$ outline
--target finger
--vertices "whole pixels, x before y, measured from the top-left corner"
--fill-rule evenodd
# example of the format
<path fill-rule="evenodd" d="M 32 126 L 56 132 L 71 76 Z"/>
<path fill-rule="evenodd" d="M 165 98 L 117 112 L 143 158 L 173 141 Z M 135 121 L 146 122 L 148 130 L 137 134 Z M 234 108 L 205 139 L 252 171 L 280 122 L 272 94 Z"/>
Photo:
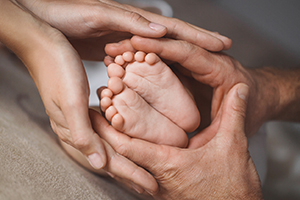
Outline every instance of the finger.
<path fill-rule="evenodd" d="M 124 40 L 118 43 L 111 43 L 106 45 L 105 47 L 105 51 L 108 55 L 112 57 L 116 57 L 117 55 L 121 55 L 125 52 L 129 51 L 132 52 L 136 52 L 136 51 L 132 45 L 130 40 L 128 39 L 126 40 Z"/>
<path fill-rule="evenodd" d="M 176 20 L 171 22 L 175 23 L 170 26 L 170 28 L 168 25 L 168 34 L 165 36 L 179 40 L 183 40 L 199 46 L 205 49 L 212 51 L 219 51 L 230 48 L 230 45 L 229 47 L 225 47 L 225 45 L 222 40 L 217 37 L 215 36 L 217 35 L 212 34 L 207 31 L 199 30 L 201 29 L 196 29 L 188 24 L 180 20 Z"/>
<path fill-rule="evenodd" d="M 147 171 L 140 167 L 139 167 L 131 161 L 121 155 L 116 153 L 112 147 L 105 141 L 103 141 L 107 154 L 108 160 L 105 169 L 106 170 L 112 174 L 120 178 L 128 181 L 140 186 L 145 189 L 148 190 L 156 190 L 157 186 L 157 183 L 153 176 L 148 173 Z M 140 193 L 144 191 L 139 191 Z"/>
<path fill-rule="evenodd" d="M 108 159 L 107 170 L 111 173 L 123 179 L 126 179 L 144 188 L 148 192 L 153 194 L 158 191 L 158 187 L 157 183 L 153 177 L 147 172 L 143 169 L 137 166 L 130 162 L 124 157 L 119 154 L 115 154 L 114 150 L 122 149 L 123 143 L 127 143 L 131 140 L 128 136 L 117 131 L 112 127 L 108 123 L 100 114 L 92 110 L 90 113 L 92 123 L 95 130 L 98 134 L 114 148 L 113 150 L 109 145 L 105 142 L 107 153 L 108 151 Z M 122 153 L 122 150 L 119 152 L 117 153 Z M 128 159 L 131 159 L 130 155 Z"/>
<path fill-rule="evenodd" d="M 245 138 L 245 118 L 247 106 L 247 102 L 249 91 L 249 87 L 245 84 L 241 83 L 236 85 L 229 91 L 229 92 L 225 99 L 222 109 L 220 125 L 217 133 L 218 137 L 223 137 L 225 141 L 229 142 L 235 139 L 236 140 L 240 138 Z"/>
<path fill-rule="evenodd" d="M 103 168 L 106 164 L 106 154 L 104 146 L 99 136 L 95 132 L 92 128 L 88 112 L 88 98 L 77 98 L 84 95 L 82 94 L 74 97 L 69 99 L 77 99 L 73 101 L 70 100 L 63 103 L 61 108 L 66 120 L 69 127 L 69 138 L 65 139 L 66 138 L 60 138 L 65 142 L 66 142 L 80 151 L 85 155 L 90 163 L 95 169 L 99 169 Z"/>
<path fill-rule="evenodd" d="M 97 14 L 100 15 L 95 18 L 100 20 L 95 23 L 102 29 L 117 31 L 133 33 L 132 34 L 136 35 L 140 35 L 146 37 L 161 37 L 165 35 L 167 31 L 166 27 L 157 23 L 153 23 L 146 19 L 141 15 L 137 13 L 130 10 L 126 10 L 119 7 L 103 3 L 100 3 L 98 7 L 99 9 Z"/>
<path fill-rule="evenodd" d="M 215 78 L 215 74 L 220 71 L 222 66 L 218 64 L 219 58 L 218 56 L 190 43 L 184 41 L 167 39 L 165 38 L 159 39 L 141 38 L 143 37 L 134 36 L 131 40 L 132 46 L 137 50 L 143 51 L 147 53 L 153 52 L 159 55 L 161 58 L 172 61 L 177 62 L 184 67 L 197 75 L 195 78 L 205 84 L 211 85 L 211 84 L 216 82 Z"/>
<path fill-rule="evenodd" d="M 224 46 L 222 50 L 226 50 L 230 49 L 232 45 L 232 41 L 231 39 L 216 32 L 212 32 L 201 28 L 191 24 L 188 24 L 197 30 L 204 32 L 216 38 L 217 38 L 222 41 Z M 202 47 L 199 41 L 194 41 L 194 43 L 191 39 L 190 43 L 191 41 L 192 43 Z M 216 50 L 210 50 L 213 51 L 218 51 Z"/>
<path fill-rule="evenodd" d="M 131 138 L 128 136 L 119 132 L 109 125 L 107 121 L 101 116 L 94 114 L 96 113 L 90 113 L 94 116 L 91 117 L 91 122 L 92 120 L 93 127 L 98 134 L 114 148 L 117 152 L 130 159 L 131 159 L 138 164 L 142 164 L 142 167 L 150 168 L 153 164 L 152 160 L 151 159 L 149 160 L 147 155 L 149 154 L 156 155 L 159 153 L 158 149 L 160 146 L 140 140 Z M 146 154 L 141 153 L 139 152 L 144 152 L 142 151 L 138 151 L 139 148 L 145 148 L 147 145 L 149 148 L 146 152 Z M 142 146 L 145 145 L 144 147 Z"/>
<path fill-rule="evenodd" d="M 111 0 L 109 4 L 113 4 L 124 9 L 135 11 L 135 12 L 140 14 L 145 17 L 149 20 L 158 23 L 167 27 L 168 31 L 166 36 L 170 38 L 174 38 L 174 39 L 187 41 L 206 49 L 212 51 L 219 51 L 228 49 L 232 46 L 232 41 L 228 38 L 217 33 L 206 30 L 190 24 L 185 22 L 178 19 L 166 17 L 149 12 L 141 9 L 135 8 L 131 6 L 119 4 Z"/>

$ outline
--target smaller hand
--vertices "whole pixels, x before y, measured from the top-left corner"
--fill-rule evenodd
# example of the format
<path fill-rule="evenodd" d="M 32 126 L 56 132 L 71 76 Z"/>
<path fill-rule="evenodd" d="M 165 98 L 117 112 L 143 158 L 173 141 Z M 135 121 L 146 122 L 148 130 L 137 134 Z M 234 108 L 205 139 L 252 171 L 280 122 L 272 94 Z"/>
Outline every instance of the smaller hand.
<path fill-rule="evenodd" d="M 198 45 L 206 49 L 213 51 L 218 51 L 231 48 L 231 40 L 216 33 L 199 28 L 177 19 L 165 17 L 130 6 L 118 3 L 111 0 L 77 0 L 73 1 L 65 0 L 58 1 L 52 0 L 14 0 L 18 3 L 63 33 L 74 45 L 79 54 L 85 59 L 99 60 L 104 57 L 103 47 L 105 43 L 112 42 L 116 42 L 126 38 L 130 38 L 131 35 L 138 35 L 151 38 L 158 38 L 164 36 L 171 38 L 184 40 Z"/>
<path fill-rule="evenodd" d="M 139 193 L 145 193 L 143 192 L 150 193 L 147 191 L 154 191 L 158 190 L 158 185 L 156 181 L 151 174 L 125 157 L 115 151 L 106 141 L 101 139 L 104 145 L 107 156 L 107 164 L 103 169 L 112 177 L 122 183 L 135 190 Z M 118 134 L 122 134 L 114 129 L 111 125 L 109 125 L 105 118 L 99 113 L 93 110 L 90 110 L 90 116 L 92 123 L 93 127 L 97 127 L 97 132 L 99 135 L 106 134 L 113 135 Z"/>
<path fill-rule="evenodd" d="M 50 119 L 53 130 L 62 140 L 80 150 L 90 161 L 93 166 L 98 169 L 104 167 L 106 163 L 106 155 L 104 146 L 99 136 L 92 128 L 88 113 L 88 105 L 89 89 L 86 75 L 80 58 L 63 34 L 19 7 L 10 1 L 1 1 L 0 21 L 3 26 L 0 32 L 0 38 L 6 46 L 15 52 L 26 66 L 37 86 L 44 104 L 47 113 Z"/>
<path fill-rule="evenodd" d="M 248 87 L 244 84 L 238 84 L 231 89 L 225 99 L 221 109 L 221 115 L 217 116 L 216 121 L 218 125 L 214 138 L 204 146 L 193 149 L 181 149 L 169 146 L 152 144 L 138 139 L 130 138 L 123 134 L 115 132 L 109 134 L 99 130 L 98 125 L 94 126 L 103 138 L 111 144 L 116 151 L 143 167 L 153 174 L 160 187 L 159 191 L 155 190 L 151 192 L 157 199 L 262 199 L 261 188 L 259 178 L 252 160 L 247 149 L 248 147 L 244 131 L 244 126 L 246 107 L 246 103 L 248 96 Z"/>

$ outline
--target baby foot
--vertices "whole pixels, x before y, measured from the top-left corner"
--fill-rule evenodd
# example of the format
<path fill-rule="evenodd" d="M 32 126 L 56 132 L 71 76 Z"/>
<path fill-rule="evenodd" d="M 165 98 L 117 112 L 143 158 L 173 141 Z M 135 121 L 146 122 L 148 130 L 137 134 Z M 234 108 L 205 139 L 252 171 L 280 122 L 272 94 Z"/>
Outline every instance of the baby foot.
<path fill-rule="evenodd" d="M 124 84 L 120 78 L 116 77 L 111 77 L 108 82 L 108 87 L 101 92 L 101 100 L 100 102 L 101 110 L 105 112 L 106 117 L 114 128 L 133 137 L 143 139 L 154 143 L 170 145 L 181 147 L 187 147 L 188 139 L 186 133 L 179 127 L 162 114 L 158 112 L 152 107 L 139 95 Z"/>
<path fill-rule="evenodd" d="M 122 78 L 127 87 L 135 91 L 148 103 L 159 112 L 168 118 L 180 127 L 187 132 L 192 132 L 199 126 L 200 120 L 200 115 L 196 106 L 192 98 L 177 77 L 167 65 L 163 62 L 160 59 L 156 54 L 152 53 L 147 54 L 143 52 L 138 52 L 134 54 L 131 52 L 125 52 L 124 54 L 116 57 L 113 64 L 112 62 L 107 69 L 109 77 L 117 77 Z"/>

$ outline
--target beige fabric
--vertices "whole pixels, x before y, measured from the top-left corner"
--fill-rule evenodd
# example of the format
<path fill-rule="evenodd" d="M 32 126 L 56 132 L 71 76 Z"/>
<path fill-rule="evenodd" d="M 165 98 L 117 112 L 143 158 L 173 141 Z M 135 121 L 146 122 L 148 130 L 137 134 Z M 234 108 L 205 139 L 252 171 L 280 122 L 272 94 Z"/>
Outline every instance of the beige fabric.
<path fill-rule="evenodd" d="M 115 182 L 108 178 L 103 178 L 91 173 L 80 166 L 67 156 L 57 142 L 56 136 L 52 132 L 40 98 L 37 90 L 32 80 L 20 62 L 15 58 L 13 54 L 8 53 L 0 44 L 0 199 L 7 200 L 23 199 L 27 200 L 64 199 L 80 199 L 130 200 L 139 199 L 123 188 L 117 186 Z"/>

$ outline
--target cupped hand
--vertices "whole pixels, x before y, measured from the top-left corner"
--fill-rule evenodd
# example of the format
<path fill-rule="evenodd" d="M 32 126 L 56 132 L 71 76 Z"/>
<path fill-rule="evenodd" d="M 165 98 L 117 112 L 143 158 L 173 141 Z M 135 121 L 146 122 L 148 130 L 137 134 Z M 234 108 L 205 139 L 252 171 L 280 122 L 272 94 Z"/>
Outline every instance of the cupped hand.
<path fill-rule="evenodd" d="M 198 46 L 185 41 L 166 39 L 168 38 L 156 39 L 143 38 L 135 35 L 131 40 L 125 40 L 117 44 L 110 44 L 106 46 L 106 51 L 108 55 L 114 56 L 122 53 L 126 51 L 133 51 L 140 50 L 148 53 L 153 52 L 157 54 L 162 58 L 180 65 L 180 70 L 187 76 L 193 77 L 194 80 L 190 79 L 187 81 L 192 83 L 191 92 L 192 90 L 197 101 L 203 104 L 203 97 L 208 98 L 205 105 L 200 107 L 211 107 L 210 113 L 204 116 L 200 109 L 202 119 L 209 118 L 213 121 L 216 116 L 220 114 L 220 108 L 223 103 L 226 96 L 231 88 L 238 83 L 246 83 L 250 88 L 250 94 L 246 118 L 246 132 L 247 136 L 253 135 L 258 129 L 272 114 L 272 110 L 276 104 L 277 99 L 272 99 L 266 100 L 266 94 L 275 90 L 266 86 L 267 80 L 263 78 L 263 74 L 258 70 L 253 70 L 245 68 L 235 59 L 223 53 L 215 53 L 209 52 Z M 210 134 L 203 134 L 202 143 L 210 140 L 214 136 Z M 107 65 L 111 60 L 105 59 Z M 197 98 L 198 95 L 202 98 Z M 206 89 L 208 85 L 210 88 Z M 214 128 L 212 125 L 210 129 Z"/>
<path fill-rule="evenodd" d="M 121 32 L 126 34 L 121 36 L 121 39 L 128 38 L 130 34 L 153 38 L 158 38 L 165 35 L 170 38 L 185 40 L 200 46 L 211 51 L 219 51 L 225 49 L 229 49 L 231 45 L 231 40 L 214 32 L 207 31 L 177 19 L 165 17 L 136 8 L 128 5 L 120 4 L 111 0 L 77 0 L 73 1 L 67 0 L 60 1 L 50 0 L 14 0 L 18 3 L 35 14 L 48 23 L 59 30 L 70 39 L 80 53 L 83 52 L 83 57 L 87 59 L 101 59 L 104 54 L 102 47 L 104 43 L 120 41 L 119 39 L 120 33 L 117 33 L 118 37 L 115 36 L 115 32 Z M 88 54 L 91 53 L 94 57 Z M 106 37 L 110 38 L 108 41 Z"/>
<path fill-rule="evenodd" d="M 51 122 L 52 127 L 55 132 L 62 140 L 80 150 L 89 160 L 95 168 L 101 168 L 105 166 L 106 162 L 106 153 L 102 142 L 99 137 L 92 128 L 89 118 L 88 111 L 88 106 L 89 88 L 85 72 L 80 57 L 63 34 L 37 18 L 17 6 L 8 0 L 1 2 L 1 20 L 2 28 L 0 32 L 0 38 L 3 43 L 17 54 L 26 66 L 36 84 Z"/>
<path fill-rule="evenodd" d="M 221 107 L 221 114 L 216 117 L 215 122 L 217 125 L 215 136 L 205 145 L 187 149 L 183 149 L 162 145 L 153 144 L 142 140 L 131 138 L 126 135 L 116 132 L 109 133 L 98 130 L 102 127 L 94 123 L 94 127 L 108 143 L 110 143 L 116 151 L 148 170 L 155 178 L 160 186 L 159 191 L 152 191 L 152 194 L 158 199 L 262 199 L 261 187 L 259 178 L 253 162 L 249 154 L 248 149 L 247 141 L 244 130 L 244 125 L 246 108 L 249 89 L 245 84 L 236 84 L 228 93 Z"/>
<path fill-rule="evenodd" d="M 90 164 L 97 170 L 101 168 L 114 175 L 131 187 L 141 193 L 145 190 L 157 190 L 157 181 L 146 171 L 119 154 L 93 130 L 90 120 L 90 116 L 98 116 L 97 121 L 104 131 L 110 132 L 113 130 L 99 113 L 88 109 L 88 97 L 89 91 L 86 76 L 79 56 L 65 37 L 57 30 L 52 28 L 47 24 L 34 17 L 9 1 L 0 1 L 0 20 L 3 29 L 0 30 L 0 38 L 3 43 L 17 54 L 22 60 L 28 69 L 38 88 L 53 129 L 57 134 L 61 140 L 76 148 L 78 153 L 85 156 Z"/>

